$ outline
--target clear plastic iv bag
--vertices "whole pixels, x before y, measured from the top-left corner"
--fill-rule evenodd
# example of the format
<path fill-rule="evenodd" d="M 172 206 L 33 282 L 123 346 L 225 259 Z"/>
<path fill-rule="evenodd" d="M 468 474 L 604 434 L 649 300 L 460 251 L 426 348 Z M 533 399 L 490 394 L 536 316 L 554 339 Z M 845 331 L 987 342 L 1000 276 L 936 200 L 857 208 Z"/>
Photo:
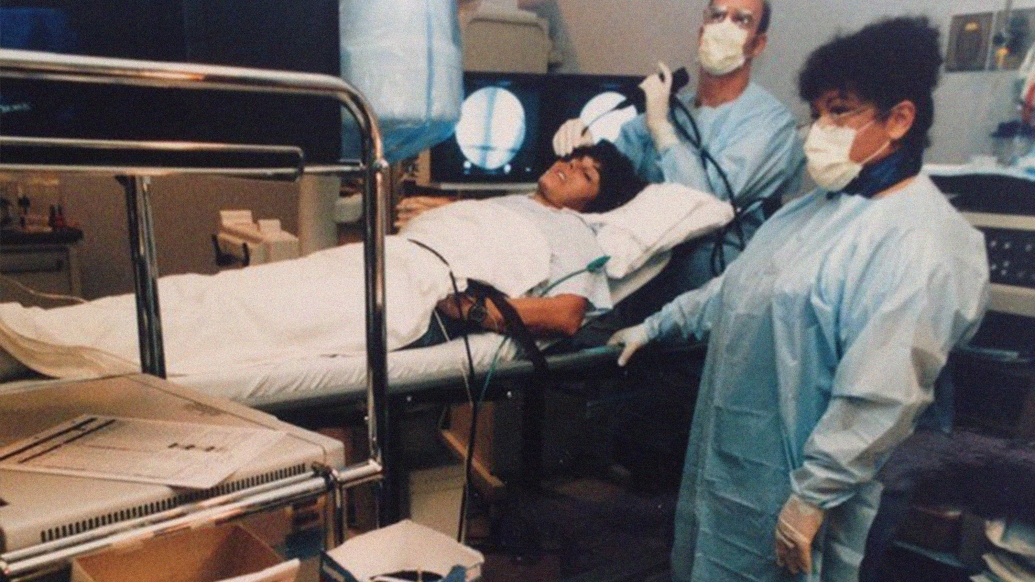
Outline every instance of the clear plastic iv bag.
<path fill-rule="evenodd" d="M 410 157 L 450 136 L 459 118 L 463 95 L 462 72 L 462 53 L 456 0 L 340 0 L 341 76 L 361 92 L 370 103 L 381 127 L 386 160 L 393 162 Z"/>

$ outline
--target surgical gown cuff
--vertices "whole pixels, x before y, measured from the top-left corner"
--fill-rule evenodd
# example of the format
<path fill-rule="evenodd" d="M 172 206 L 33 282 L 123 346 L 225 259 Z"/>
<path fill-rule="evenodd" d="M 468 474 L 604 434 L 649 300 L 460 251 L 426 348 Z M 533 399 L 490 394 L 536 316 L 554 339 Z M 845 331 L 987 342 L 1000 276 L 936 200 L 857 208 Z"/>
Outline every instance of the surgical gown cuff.
<path fill-rule="evenodd" d="M 656 340 L 661 335 L 660 332 L 658 318 L 656 314 L 645 319 L 643 323 L 647 336 L 650 341 Z"/>
<path fill-rule="evenodd" d="M 643 320 L 643 324 L 648 338 L 651 342 L 661 340 L 688 339 L 679 326 L 672 318 L 666 316 L 664 312 L 659 312 Z"/>
<path fill-rule="evenodd" d="M 858 484 L 848 482 L 832 475 L 824 476 L 812 468 L 807 461 L 803 466 L 791 472 L 790 478 L 792 492 L 803 500 L 824 510 L 837 506 L 851 498 L 858 490 Z"/>

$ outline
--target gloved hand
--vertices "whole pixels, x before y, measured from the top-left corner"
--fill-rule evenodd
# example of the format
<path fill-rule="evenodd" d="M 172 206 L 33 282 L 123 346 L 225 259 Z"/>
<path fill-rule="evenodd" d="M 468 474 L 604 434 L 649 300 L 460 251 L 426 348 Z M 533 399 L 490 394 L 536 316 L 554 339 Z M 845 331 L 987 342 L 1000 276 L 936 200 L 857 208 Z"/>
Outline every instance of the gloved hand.
<path fill-rule="evenodd" d="M 561 157 L 569 155 L 576 147 L 591 145 L 595 142 L 594 138 L 589 130 L 580 118 L 574 118 L 566 121 L 559 127 L 553 138 L 552 142 L 554 151 L 556 155 Z"/>
<path fill-rule="evenodd" d="M 674 126 L 669 120 L 672 73 L 664 63 L 658 62 L 659 72 L 644 79 L 639 86 L 644 93 L 646 106 L 645 117 L 646 125 L 652 136 L 657 150 L 661 152 L 678 142 Z"/>
<path fill-rule="evenodd" d="M 792 574 L 803 572 L 810 574 L 812 562 L 812 543 L 823 521 L 825 514 L 824 510 L 804 500 L 792 493 L 780 512 L 775 533 L 776 565 L 786 568 Z"/>
<path fill-rule="evenodd" d="M 607 345 L 623 345 L 624 347 L 617 360 L 617 364 L 624 367 L 635 352 L 645 345 L 650 342 L 645 325 L 639 324 L 618 331 L 608 339 Z"/>

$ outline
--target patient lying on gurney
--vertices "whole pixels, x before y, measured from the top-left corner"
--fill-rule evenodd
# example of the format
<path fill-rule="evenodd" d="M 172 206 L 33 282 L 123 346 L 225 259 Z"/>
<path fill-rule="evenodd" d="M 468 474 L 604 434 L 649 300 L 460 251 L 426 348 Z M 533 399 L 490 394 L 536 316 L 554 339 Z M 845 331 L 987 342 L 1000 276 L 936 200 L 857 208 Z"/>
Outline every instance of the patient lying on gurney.
<path fill-rule="evenodd" d="M 588 313 L 610 309 L 612 305 L 607 278 L 602 266 L 604 254 L 589 223 L 581 213 L 597 213 L 609 211 L 631 200 L 646 185 L 638 178 L 630 161 L 608 141 L 578 149 L 569 156 L 558 160 L 539 178 L 536 190 L 531 195 L 517 194 L 479 202 L 498 205 L 523 216 L 543 235 L 549 251 L 548 275 L 523 297 L 513 296 L 508 300 L 531 333 L 539 337 L 573 334 L 578 330 Z M 437 303 L 438 314 L 444 317 L 447 326 L 436 320 L 416 345 L 423 346 L 445 341 L 450 330 L 459 330 L 459 323 L 498 332 L 505 332 L 504 317 L 494 303 L 468 293 L 449 296 Z M 443 231 L 437 222 L 442 211 L 430 207 L 425 199 L 414 205 L 414 200 L 403 199 L 398 207 L 400 235 L 427 245 L 426 226 L 433 224 L 437 233 Z M 491 240 L 483 241 L 490 245 L 500 243 Z"/>
<path fill-rule="evenodd" d="M 602 212 L 631 198 L 642 185 L 623 176 L 628 162 L 604 142 L 552 166 L 542 177 L 535 193 L 478 201 L 462 201 L 422 214 L 385 241 L 386 333 L 390 351 L 430 340 L 426 337 L 436 309 L 447 318 L 469 317 L 472 303 L 465 296 L 451 297 L 474 280 L 492 286 L 508 297 L 530 329 L 541 336 L 571 334 L 588 314 L 611 307 L 608 276 L 622 277 L 652 255 L 686 239 L 721 226 L 733 215 L 728 206 L 705 194 L 679 187 L 650 186 L 631 203 L 610 212 L 583 214 L 575 211 Z M 157 287 L 167 375 L 182 376 L 322 355 L 364 354 L 366 345 L 363 250 L 360 243 L 322 250 L 299 259 L 265 264 L 208 275 L 187 274 L 161 277 Z M 0 348 L 40 374 L 64 378 L 130 373 L 140 370 L 135 298 L 129 294 L 98 299 L 81 305 L 43 310 L 12 303 L 0 304 Z M 490 307 L 481 322 L 486 329 L 499 329 L 498 313 Z M 608 255 L 607 273 L 586 271 L 586 266 Z M 655 235 L 644 237 L 641 226 L 657 227 Z M 637 252 L 628 255 L 620 246 L 631 241 Z M 637 206 L 641 199 L 654 206 Z"/>

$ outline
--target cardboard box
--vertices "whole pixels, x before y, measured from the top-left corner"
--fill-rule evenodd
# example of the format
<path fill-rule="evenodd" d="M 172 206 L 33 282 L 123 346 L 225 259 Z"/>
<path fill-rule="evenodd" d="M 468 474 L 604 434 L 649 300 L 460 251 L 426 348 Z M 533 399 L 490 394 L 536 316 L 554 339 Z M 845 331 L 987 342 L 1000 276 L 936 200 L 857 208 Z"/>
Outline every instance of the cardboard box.
<path fill-rule="evenodd" d="M 459 543 L 452 538 L 430 528 L 405 519 L 395 524 L 356 536 L 340 546 L 324 553 L 321 561 L 320 582 L 368 582 L 377 577 L 404 572 L 420 572 L 442 576 L 442 582 L 472 582 L 481 578 L 481 569 L 485 559 L 480 552 Z"/>
<path fill-rule="evenodd" d="M 297 559 L 284 563 L 276 552 L 248 530 L 236 524 L 205 528 L 156 538 L 124 548 L 116 548 L 77 558 L 72 563 L 71 582 L 228 582 L 247 575 L 248 582 L 294 582 L 299 566 Z"/>

